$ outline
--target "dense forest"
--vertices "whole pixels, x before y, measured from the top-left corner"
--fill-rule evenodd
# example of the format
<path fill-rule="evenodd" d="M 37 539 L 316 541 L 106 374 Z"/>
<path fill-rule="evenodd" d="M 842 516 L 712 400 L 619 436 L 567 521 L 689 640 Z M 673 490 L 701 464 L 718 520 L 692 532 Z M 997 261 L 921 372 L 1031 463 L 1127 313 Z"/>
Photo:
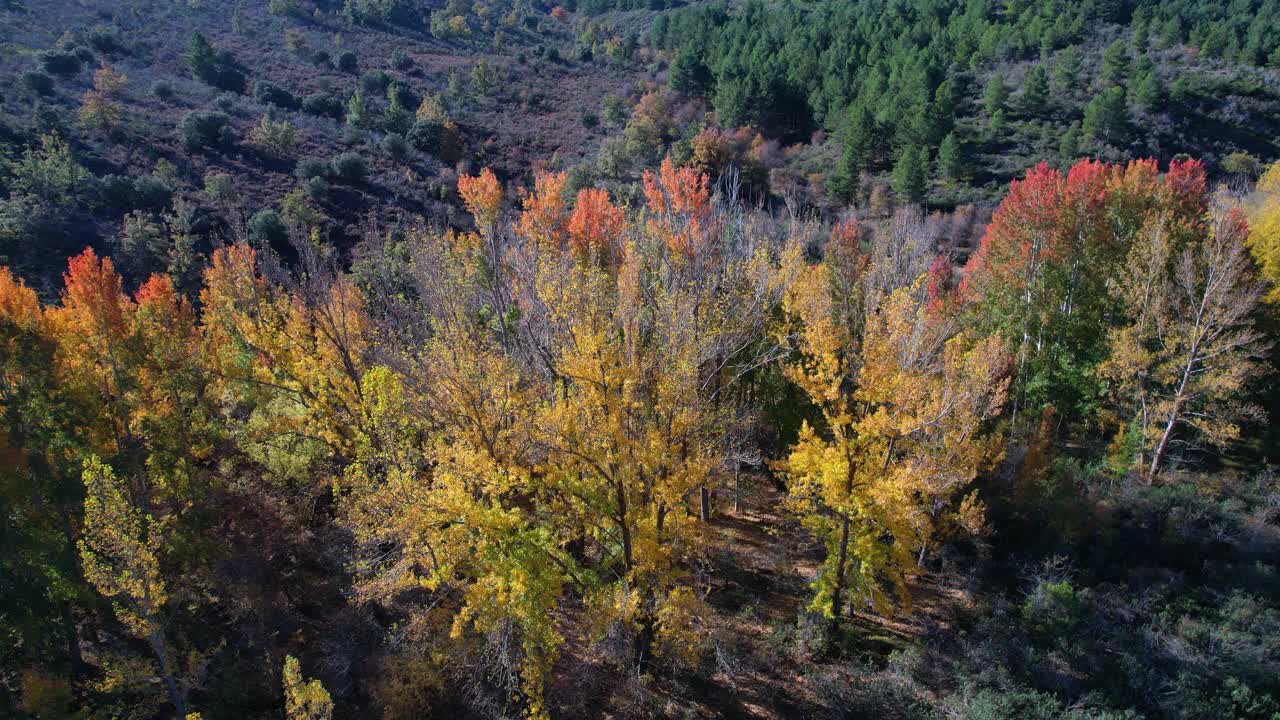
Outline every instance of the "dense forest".
<path fill-rule="evenodd" d="M 1280 434 L 1269 424 L 1280 408 L 1280 2 L 831 0 L 724 3 L 657 0 L 272 0 L 268 2 L 0 0 L 0 701 L 0 716 L 37 719 L 444 718 L 873 718 L 985 720 L 1280 719 Z"/>

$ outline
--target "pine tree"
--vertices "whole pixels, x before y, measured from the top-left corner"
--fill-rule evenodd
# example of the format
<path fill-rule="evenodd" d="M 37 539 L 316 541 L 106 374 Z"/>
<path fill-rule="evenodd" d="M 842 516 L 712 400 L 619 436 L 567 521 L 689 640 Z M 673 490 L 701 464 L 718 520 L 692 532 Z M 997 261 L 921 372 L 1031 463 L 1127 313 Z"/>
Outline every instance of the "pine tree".
<path fill-rule="evenodd" d="M 361 128 L 365 128 L 368 123 L 368 115 L 367 106 L 361 88 L 357 87 L 347 103 L 345 118 L 346 123 L 352 127 Z"/>
<path fill-rule="evenodd" d="M 893 176 L 894 188 L 899 196 L 913 203 L 918 203 L 924 200 L 927 188 L 928 178 L 928 157 L 927 150 L 922 147 L 907 147 L 902 153 L 893 170 Z"/>
<path fill-rule="evenodd" d="M 1046 111 L 1046 107 L 1049 97 L 1049 89 L 1047 73 L 1042 65 L 1036 64 L 1028 73 L 1024 83 L 1021 100 L 1022 107 L 1025 114 L 1034 116 L 1042 114 Z"/>
<path fill-rule="evenodd" d="M 938 165 L 940 174 L 947 180 L 956 181 L 962 179 L 965 173 L 964 161 L 959 142 L 954 133 L 949 133 L 940 143 L 938 153 Z"/>

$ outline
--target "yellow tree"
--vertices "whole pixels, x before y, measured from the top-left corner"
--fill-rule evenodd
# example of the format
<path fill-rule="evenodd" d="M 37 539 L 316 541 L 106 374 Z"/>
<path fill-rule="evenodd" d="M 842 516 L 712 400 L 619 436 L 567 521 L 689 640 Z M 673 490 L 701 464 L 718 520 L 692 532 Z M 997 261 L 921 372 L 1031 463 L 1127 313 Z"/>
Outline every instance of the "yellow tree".
<path fill-rule="evenodd" d="M 343 514 L 368 562 L 359 567 L 360 598 L 406 609 L 405 635 L 430 645 L 482 636 L 503 654 L 514 648 L 518 677 L 502 677 L 512 697 L 518 695 L 530 717 L 545 717 L 541 688 L 561 642 L 552 616 L 565 583 L 574 576 L 573 561 L 555 544 L 553 531 L 536 510 L 535 457 L 530 439 L 534 391 L 480 310 L 490 296 L 491 281 L 469 238 L 420 237 L 413 272 L 428 278 L 418 311 L 432 329 L 423 345 L 406 347 L 397 359 L 406 368 L 399 374 L 384 366 L 373 367 L 363 378 L 364 403 L 354 458 L 338 488 Z M 426 591 L 428 600 L 405 607 L 399 600 L 407 590 Z M 439 654 L 444 657 L 466 654 L 455 648 Z"/>
<path fill-rule="evenodd" d="M 1254 192 L 1249 199 L 1248 210 L 1249 231 L 1248 244 L 1262 276 L 1272 287 L 1266 299 L 1273 303 L 1280 303 L 1280 160 L 1271 165 L 1258 182 Z"/>
<path fill-rule="evenodd" d="M 257 253 L 246 245 L 236 244 L 215 251 L 203 278 L 201 324 L 213 370 L 217 374 L 226 402 L 245 402 L 256 411 L 244 427 L 249 443 L 267 443 L 271 438 L 298 437 L 320 445 L 339 459 L 350 457 L 355 426 L 361 415 L 360 381 L 367 368 L 368 324 L 360 291 L 343 275 L 311 267 L 303 280 L 289 285 L 260 273 Z"/>
<path fill-rule="evenodd" d="M 1111 354 L 1102 369 L 1139 413 L 1138 458 L 1148 482 L 1155 481 L 1173 444 L 1192 445 L 1199 438 L 1218 445 L 1237 438 L 1242 420 L 1257 419 L 1260 411 L 1242 399 L 1242 393 L 1259 371 L 1259 362 L 1267 348 L 1261 334 L 1253 325 L 1253 315 L 1264 290 L 1256 280 L 1246 241 L 1249 231 L 1242 211 L 1215 207 L 1210 221 L 1198 233 L 1174 243 L 1165 218 L 1154 218 L 1138 236 L 1128 265 L 1114 291 L 1130 320 L 1110 333 Z"/>
<path fill-rule="evenodd" d="M 159 556 L 165 541 L 168 524 L 154 519 L 134 506 L 129 499 L 123 482 L 117 479 L 111 468 L 94 456 L 84 463 L 83 478 L 85 489 L 83 532 L 78 544 L 83 572 L 87 581 L 104 596 L 112 600 L 116 616 L 130 633 L 147 642 L 158 662 L 158 675 L 164 684 L 177 715 L 186 716 L 185 697 L 178 683 L 177 672 L 165 634 L 163 612 L 168 595 L 159 567 Z"/>
<path fill-rule="evenodd" d="M 319 680 L 313 679 L 308 680 L 303 677 L 297 659 L 287 654 L 282 672 L 282 683 L 285 700 L 285 720 L 328 720 L 332 717 L 333 709 L 332 699 Z"/>
<path fill-rule="evenodd" d="M 1007 363 L 1002 346 L 995 338 L 976 342 L 962 334 L 954 336 L 944 317 L 929 312 L 922 278 L 874 303 L 865 319 L 849 309 L 846 299 L 863 291 L 859 260 L 829 244 L 828 262 L 807 268 L 787 291 L 785 307 L 796 352 L 783 369 L 817 406 L 823 420 L 820 430 L 804 423 L 797 443 L 783 465 L 789 480 L 789 501 L 829 550 L 814 584 L 813 608 L 835 620 L 842 614 L 847 592 L 856 594 L 884 613 L 894 608 L 886 586 L 903 606 L 910 603 L 905 584 L 945 514 L 960 519 L 960 524 L 977 531 L 981 524 L 980 505 L 964 492 L 978 473 L 1001 455 L 1002 441 L 988 426 L 1002 406 L 1007 388 Z"/>

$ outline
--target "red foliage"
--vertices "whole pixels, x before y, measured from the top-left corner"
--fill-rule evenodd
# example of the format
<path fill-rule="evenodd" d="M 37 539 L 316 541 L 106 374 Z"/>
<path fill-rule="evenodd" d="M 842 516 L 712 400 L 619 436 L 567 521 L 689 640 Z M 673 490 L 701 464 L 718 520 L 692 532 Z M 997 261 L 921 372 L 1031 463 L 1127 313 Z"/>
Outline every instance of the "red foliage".
<path fill-rule="evenodd" d="M 86 248 L 81 254 L 69 260 L 68 270 L 64 275 L 63 308 L 64 314 L 76 329 L 93 333 L 109 338 L 120 338 L 127 332 L 126 319 L 128 300 L 122 292 L 122 281 L 109 258 L 99 259 L 91 248 Z"/>
<path fill-rule="evenodd" d="M 569 221 L 568 230 L 571 246 L 576 253 L 598 253 L 607 263 L 614 265 L 621 257 L 621 243 L 626 223 L 624 210 L 612 204 L 606 191 L 594 188 L 587 188 L 579 192 L 572 216 Z"/>
<path fill-rule="evenodd" d="M 675 168 L 669 158 L 663 160 L 658 175 L 646 170 L 642 179 L 648 207 L 656 218 L 650 225 L 653 230 L 662 236 L 673 251 L 691 256 L 697 253 L 710 231 L 710 220 L 711 210 L 708 177 L 691 167 Z"/>

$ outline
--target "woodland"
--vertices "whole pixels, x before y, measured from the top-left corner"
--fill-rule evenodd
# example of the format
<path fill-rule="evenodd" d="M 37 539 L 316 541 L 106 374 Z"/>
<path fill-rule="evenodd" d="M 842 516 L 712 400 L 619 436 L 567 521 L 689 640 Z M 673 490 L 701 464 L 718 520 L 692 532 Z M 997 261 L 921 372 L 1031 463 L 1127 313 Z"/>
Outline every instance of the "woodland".
<path fill-rule="evenodd" d="M 1280 409 L 1280 5 L 1273 1 L 821 0 L 810 2 L 272 0 L 268 2 L 0 0 L 0 716 L 34 719 L 771 718 L 946 720 L 1280 720 L 1280 440 L 1270 421 Z"/>

